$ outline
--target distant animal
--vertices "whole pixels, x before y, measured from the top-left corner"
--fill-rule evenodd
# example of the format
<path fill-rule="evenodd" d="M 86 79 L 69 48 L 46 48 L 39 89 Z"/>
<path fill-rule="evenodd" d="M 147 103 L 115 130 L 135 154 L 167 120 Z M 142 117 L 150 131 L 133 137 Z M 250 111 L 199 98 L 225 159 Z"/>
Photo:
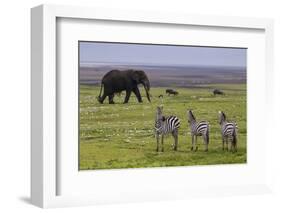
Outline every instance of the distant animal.
<path fill-rule="evenodd" d="M 180 94 L 176 91 L 171 92 L 170 94 L 176 95 Z"/>
<path fill-rule="evenodd" d="M 218 89 L 214 89 L 213 92 L 214 95 L 223 95 L 226 94 L 222 91 Z"/>
<path fill-rule="evenodd" d="M 114 99 L 114 94 L 119 93 L 126 90 L 126 94 L 125 98 L 124 103 L 128 103 L 130 97 L 132 92 L 136 95 L 138 102 L 142 102 L 142 98 L 139 90 L 138 87 L 139 84 L 142 84 L 144 87 L 148 101 L 150 102 L 150 96 L 149 92 L 150 88 L 150 83 L 148 78 L 145 72 L 141 70 L 133 70 L 132 69 L 123 71 L 117 70 L 112 70 L 105 74 L 102 79 L 101 84 L 100 93 L 98 97 L 97 96 L 98 101 L 102 104 L 107 96 L 108 96 L 109 100 L 109 104 L 114 104 L 113 97 Z M 103 95 L 102 92 L 102 88 L 103 90 Z"/>
<path fill-rule="evenodd" d="M 166 89 L 166 94 L 171 95 L 171 94 L 176 95 L 180 94 L 175 90 L 171 89 Z"/>
<path fill-rule="evenodd" d="M 221 126 L 222 144 L 222 149 L 224 150 L 225 143 L 227 146 L 227 150 L 229 151 L 236 152 L 237 150 L 237 137 L 238 127 L 236 123 L 234 122 L 227 122 L 225 113 L 220 111 L 219 114 L 219 123 Z"/>
<path fill-rule="evenodd" d="M 180 119 L 177 117 L 172 115 L 170 116 L 164 116 L 163 113 L 163 107 L 158 106 L 156 110 L 155 123 L 155 127 L 154 125 L 155 130 L 155 134 L 157 142 L 157 146 L 156 151 L 159 152 L 160 148 L 159 140 L 161 135 L 161 142 L 162 152 L 164 152 L 164 136 L 169 134 L 171 133 L 174 139 L 174 150 L 177 151 L 178 143 L 178 130 L 180 127 Z"/>
<path fill-rule="evenodd" d="M 192 144 L 191 151 L 197 151 L 198 147 L 197 146 L 197 136 L 203 136 L 203 138 L 205 145 L 205 151 L 208 151 L 209 139 L 209 123 L 206 121 L 201 121 L 197 122 L 195 117 L 191 110 L 188 110 L 188 122 L 190 126 L 192 140 Z"/>
<path fill-rule="evenodd" d="M 163 95 L 161 94 L 157 97 L 159 98 L 163 98 Z"/>

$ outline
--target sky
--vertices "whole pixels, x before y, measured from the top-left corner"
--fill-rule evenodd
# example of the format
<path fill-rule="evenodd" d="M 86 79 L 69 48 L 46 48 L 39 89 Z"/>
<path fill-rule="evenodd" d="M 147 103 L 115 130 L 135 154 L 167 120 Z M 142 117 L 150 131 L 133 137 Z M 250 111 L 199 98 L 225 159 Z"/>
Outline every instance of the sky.
<path fill-rule="evenodd" d="M 185 65 L 190 66 L 194 65 L 199 66 L 213 66 L 242 67 L 246 67 L 246 59 L 247 49 L 243 48 L 226 48 L 183 46 L 137 44 L 118 43 L 86 42 L 80 42 L 80 64 L 87 63 L 108 63 L 135 64 L 176 65 L 180 66 Z"/>

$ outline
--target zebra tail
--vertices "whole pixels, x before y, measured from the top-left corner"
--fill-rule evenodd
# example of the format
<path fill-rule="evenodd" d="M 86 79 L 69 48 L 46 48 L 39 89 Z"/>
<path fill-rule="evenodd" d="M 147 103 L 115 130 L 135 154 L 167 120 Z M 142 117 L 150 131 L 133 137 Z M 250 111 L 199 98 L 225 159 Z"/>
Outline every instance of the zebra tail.
<path fill-rule="evenodd" d="M 233 144 L 236 149 L 237 146 L 237 132 L 236 128 L 234 128 L 233 135 Z"/>

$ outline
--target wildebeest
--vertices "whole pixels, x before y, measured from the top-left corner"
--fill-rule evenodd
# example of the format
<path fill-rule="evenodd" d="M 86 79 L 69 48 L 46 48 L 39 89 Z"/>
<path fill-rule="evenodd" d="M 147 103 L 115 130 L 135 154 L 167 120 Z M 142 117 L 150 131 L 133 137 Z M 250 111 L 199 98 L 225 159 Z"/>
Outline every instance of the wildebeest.
<path fill-rule="evenodd" d="M 224 95 L 226 94 L 222 91 L 218 89 L 214 89 L 213 92 L 214 95 Z"/>
<path fill-rule="evenodd" d="M 159 98 L 163 98 L 163 95 L 161 94 L 157 97 Z"/>
<path fill-rule="evenodd" d="M 171 94 L 176 95 L 180 94 L 175 90 L 171 89 L 166 89 L 166 94 L 171 95 Z"/>

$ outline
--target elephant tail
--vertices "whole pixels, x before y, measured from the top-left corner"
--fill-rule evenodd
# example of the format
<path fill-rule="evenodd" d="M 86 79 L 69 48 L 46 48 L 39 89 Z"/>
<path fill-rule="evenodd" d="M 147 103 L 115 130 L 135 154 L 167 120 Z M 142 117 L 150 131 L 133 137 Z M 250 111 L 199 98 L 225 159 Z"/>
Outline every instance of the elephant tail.
<path fill-rule="evenodd" d="M 101 103 L 101 95 L 103 87 L 103 85 L 105 84 L 101 83 L 100 92 L 98 97 L 97 98 L 100 103 Z"/>

